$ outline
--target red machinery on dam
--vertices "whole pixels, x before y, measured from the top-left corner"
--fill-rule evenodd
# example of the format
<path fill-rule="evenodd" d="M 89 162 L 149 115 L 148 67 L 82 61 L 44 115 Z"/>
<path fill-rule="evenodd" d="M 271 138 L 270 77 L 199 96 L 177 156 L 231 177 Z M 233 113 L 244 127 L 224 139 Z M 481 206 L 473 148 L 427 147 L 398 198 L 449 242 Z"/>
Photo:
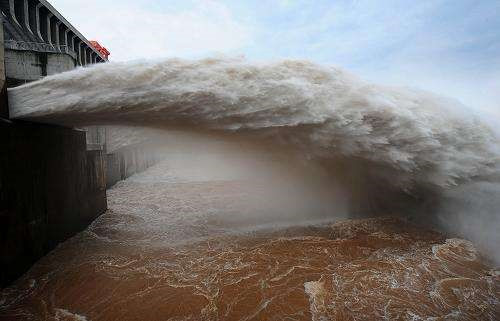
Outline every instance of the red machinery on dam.
<path fill-rule="evenodd" d="M 109 52 L 106 47 L 101 46 L 99 42 L 94 40 L 91 40 L 90 42 L 94 48 L 98 50 L 107 60 L 111 52 Z"/>

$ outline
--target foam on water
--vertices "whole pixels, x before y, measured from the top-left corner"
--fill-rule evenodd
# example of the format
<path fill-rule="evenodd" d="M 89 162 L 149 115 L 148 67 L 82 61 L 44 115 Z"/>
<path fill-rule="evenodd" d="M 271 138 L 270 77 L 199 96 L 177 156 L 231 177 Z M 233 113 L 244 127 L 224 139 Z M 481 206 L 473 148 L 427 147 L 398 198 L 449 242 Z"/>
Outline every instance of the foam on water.
<path fill-rule="evenodd" d="M 56 321 L 61 321 L 65 320 L 72 321 L 87 321 L 87 318 L 83 316 L 76 314 L 64 309 L 55 309 L 56 313 L 55 318 Z"/>

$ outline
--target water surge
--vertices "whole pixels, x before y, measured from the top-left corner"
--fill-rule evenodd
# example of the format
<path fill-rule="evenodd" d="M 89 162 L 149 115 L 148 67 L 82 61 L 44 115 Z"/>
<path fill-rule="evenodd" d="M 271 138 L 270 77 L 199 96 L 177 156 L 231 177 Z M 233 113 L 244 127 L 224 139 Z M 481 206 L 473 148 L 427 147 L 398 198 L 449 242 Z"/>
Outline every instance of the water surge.
<path fill-rule="evenodd" d="M 379 212 L 419 215 L 481 243 L 495 257 L 500 257 L 496 252 L 499 202 L 494 195 L 500 194 L 499 155 L 499 139 L 489 127 L 457 101 L 421 90 L 380 86 L 366 82 L 338 68 L 291 60 L 268 63 L 253 63 L 242 59 L 215 58 L 199 60 L 171 59 L 153 62 L 109 63 L 78 69 L 9 90 L 12 118 L 72 126 L 105 125 L 126 125 L 236 136 L 278 149 L 294 150 L 303 159 L 320 164 L 344 187 L 350 197 L 351 211 L 372 214 Z M 471 193 L 476 184 L 487 187 L 488 193 Z M 459 206 L 460 211 L 455 210 L 462 201 L 468 206 Z M 473 228 L 481 225 L 483 230 Z"/>

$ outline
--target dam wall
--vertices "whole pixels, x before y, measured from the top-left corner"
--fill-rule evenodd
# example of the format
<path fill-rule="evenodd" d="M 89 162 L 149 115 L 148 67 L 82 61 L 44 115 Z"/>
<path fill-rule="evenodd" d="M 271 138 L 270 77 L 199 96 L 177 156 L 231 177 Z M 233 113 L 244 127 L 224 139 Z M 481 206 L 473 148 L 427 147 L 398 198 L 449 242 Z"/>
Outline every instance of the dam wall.
<path fill-rule="evenodd" d="M 0 119 L 0 270 L 0 287 L 4 287 L 27 271 L 31 265 L 61 242 L 81 231 L 107 209 L 106 190 L 105 156 L 102 151 L 86 151 L 86 132 L 66 128 L 11 121 Z"/>
<path fill-rule="evenodd" d="M 156 161 L 155 153 L 148 153 L 148 143 L 128 147 L 106 154 L 106 128 L 94 126 L 81 130 L 10 120 L 7 88 L 11 88 L 77 67 L 106 62 L 108 58 L 88 40 L 45 0 L 0 0 L 0 288 L 7 286 L 28 270 L 35 262 L 62 242 L 84 229 L 107 209 L 106 187 L 145 169 Z"/>
<path fill-rule="evenodd" d="M 153 142 L 147 142 L 124 147 L 106 155 L 106 186 L 109 188 L 116 184 L 118 181 L 123 180 L 135 174 L 143 171 L 155 164 L 162 158 L 162 154 Z"/>
<path fill-rule="evenodd" d="M 51 250 L 59 243 L 74 235 L 85 228 L 107 208 L 106 196 L 105 153 L 101 150 L 87 151 L 86 131 L 9 120 L 7 88 L 38 79 L 43 76 L 69 70 L 76 67 L 70 52 L 61 52 L 48 45 L 28 43 L 21 36 L 27 34 L 22 32 L 12 33 L 16 25 L 13 14 L 5 15 L 6 1 L 0 1 L 2 12 L 0 16 L 0 264 L 0 288 L 7 286 L 30 268 L 32 264 Z M 8 29 L 4 33 L 4 25 Z"/>
<path fill-rule="evenodd" d="M 6 50 L 4 55 L 5 59 L 5 68 L 8 73 L 7 86 L 12 87 L 24 84 L 29 82 L 38 80 L 47 75 L 52 75 L 73 69 L 75 68 L 75 64 L 71 56 L 54 53 L 27 51 Z"/>
<path fill-rule="evenodd" d="M 163 157 L 155 142 L 144 142 L 124 147 L 107 154 L 105 150 L 88 150 L 87 131 L 68 128 L 8 120 L 0 117 L 0 288 L 7 286 L 23 274 L 39 259 L 55 248 L 58 244 L 85 229 L 94 220 L 107 210 L 106 190 L 118 182 L 144 170 L 158 162 Z"/>

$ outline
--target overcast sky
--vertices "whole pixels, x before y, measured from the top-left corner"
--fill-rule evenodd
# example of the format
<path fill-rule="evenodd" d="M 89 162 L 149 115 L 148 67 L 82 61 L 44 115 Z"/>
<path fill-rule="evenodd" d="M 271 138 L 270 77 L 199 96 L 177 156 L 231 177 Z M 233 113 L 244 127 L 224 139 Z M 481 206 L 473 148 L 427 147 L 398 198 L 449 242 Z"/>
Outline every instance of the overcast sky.
<path fill-rule="evenodd" d="M 252 60 L 275 60 L 283 58 L 307 59 L 316 62 L 340 66 L 366 79 L 382 83 L 413 86 L 452 96 L 475 108 L 484 108 L 500 119 L 500 0 L 417 0 L 405 1 L 361 0 L 344 1 L 326 0 L 247 0 L 184 0 L 180 1 L 166 0 L 49 0 L 59 11 L 88 38 L 98 40 L 111 51 L 113 61 L 170 57 L 198 58 L 216 54 L 243 55 Z"/>

